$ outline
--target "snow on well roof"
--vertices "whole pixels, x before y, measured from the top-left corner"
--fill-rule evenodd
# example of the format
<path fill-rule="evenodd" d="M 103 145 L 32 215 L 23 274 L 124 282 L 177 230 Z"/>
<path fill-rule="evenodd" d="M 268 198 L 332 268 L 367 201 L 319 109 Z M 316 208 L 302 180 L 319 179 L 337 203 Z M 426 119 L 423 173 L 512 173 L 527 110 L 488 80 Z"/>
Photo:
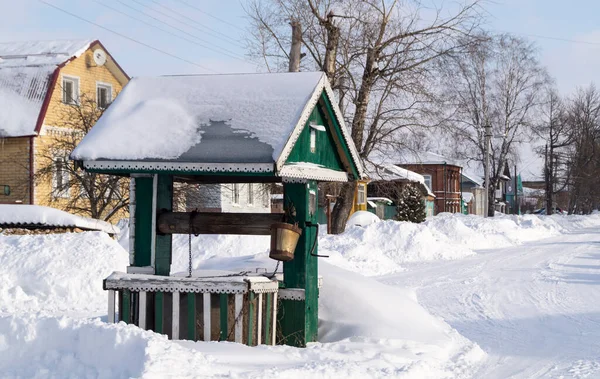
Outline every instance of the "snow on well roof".
<path fill-rule="evenodd" d="M 8 42 L 0 43 L 0 137 L 12 137 L 34 135 L 37 121 L 51 80 L 51 76 L 58 66 L 73 57 L 81 55 L 91 44 L 92 40 L 57 40 L 55 41 L 36 41 Z"/>
<path fill-rule="evenodd" d="M 115 234 L 120 231 L 117 227 L 107 222 L 95 219 L 79 216 L 57 209 L 49 207 L 36 205 L 6 204 L 0 204 L 0 226 L 5 227 L 22 228 L 35 226 L 36 227 L 64 227 L 103 231 L 110 234 Z"/>
<path fill-rule="evenodd" d="M 145 77 L 132 79 L 90 132 L 73 152 L 72 158 L 82 160 L 112 159 L 117 160 L 161 160 L 214 163 L 271 163 L 279 157 L 288 138 L 298 123 L 306 105 L 323 81 L 324 74 L 320 72 L 302 73 L 204 75 Z"/>

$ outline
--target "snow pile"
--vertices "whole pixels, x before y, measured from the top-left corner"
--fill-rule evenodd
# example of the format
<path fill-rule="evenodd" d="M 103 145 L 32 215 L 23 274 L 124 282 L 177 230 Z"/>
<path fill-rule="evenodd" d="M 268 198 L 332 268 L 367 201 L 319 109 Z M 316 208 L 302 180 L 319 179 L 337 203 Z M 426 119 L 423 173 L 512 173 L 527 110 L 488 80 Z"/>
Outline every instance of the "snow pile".
<path fill-rule="evenodd" d="M 62 227 L 79 228 L 89 230 L 94 230 L 103 231 L 110 234 L 115 234 L 119 233 L 119 229 L 113 225 L 107 222 L 95 219 L 74 215 L 64 211 L 50 207 L 35 205 L 11 204 L 0 204 L 0 226 L 18 227 L 20 225 L 39 225 L 53 227 Z"/>
<path fill-rule="evenodd" d="M 320 302 L 321 321 L 319 331 L 321 342 L 310 344 L 305 350 L 286 346 L 270 346 L 248 347 L 240 344 L 211 342 L 169 341 L 166 337 L 123 324 L 109 325 L 97 320 L 78 320 L 62 317 L 56 318 L 25 315 L 0 318 L 0 370 L 6 376 L 55 378 L 72 377 L 114 378 L 145 377 L 196 377 L 201 373 L 202 377 L 230 377 L 259 378 L 276 376 L 283 378 L 314 377 L 326 378 L 405 377 L 424 377 L 451 378 L 463 376 L 472 371 L 485 357 L 485 353 L 476 345 L 461 336 L 444 322 L 432 316 L 418 304 L 412 291 L 395 288 L 323 263 L 322 272 L 327 278 L 321 291 Z M 220 259 L 222 268 L 241 263 L 241 258 Z M 391 304 L 383 312 L 381 304 Z M 247 261 L 258 258 L 244 257 Z"/>
<path fill-rule="evenodd" d="M 106 294 L 102 288 L 102 280 L 115 270 L 124 271 L 128 263 L 128 254 L 117 243 L 103 232 L 85 232 L 42 235 L 0 235 L 0 309 L 0 313 L 36 312 L 54 315 L 71 314 L 106 315 Z"/>
<path fill-rule="evenodd" d="M 333 264 L 360 272 L 365 275 L 383 275 L 403 270 L 402 264 L 409 262 L 416 262 L 440 259 L 457 259 L 472 255 L 479 250 L 512 246 L 565 233 L 573 229 L 600 225 L 600 216 L 539 216 L 535 215 L 513 216 L 506 215 L 492 218 L 484 218 L 472 215 L 450 214 L 446 213 L 436 216 L 421 224 L 417 224 L 406 222 L 384 221 L 363 227 L 350 227 L 340 236 L 325 235 L 320 238 L 319 253 L 331 255 Z"/>
<path fill-rule="evenodd" d="M 0 104 L 2 104 L 2 112 L 0 112 L 0 137 L 26 136 L 35 134 L 35 128 L 41 105 L 41 101 L 37 101 L 21 96 L 17 93 L 8 89 L 0 87 Z M 0 81 L 2 78 L 3 70 L 0 70 Z"/>
<path fill-rule="evenodd" d="M 346 228 L 353 226 L 366 226 L 371 224 L 376 223 L 381 221 L 378 216 L 370 212 L 366 211 L 357 211 L 350 216 L 346 224 Z"/>

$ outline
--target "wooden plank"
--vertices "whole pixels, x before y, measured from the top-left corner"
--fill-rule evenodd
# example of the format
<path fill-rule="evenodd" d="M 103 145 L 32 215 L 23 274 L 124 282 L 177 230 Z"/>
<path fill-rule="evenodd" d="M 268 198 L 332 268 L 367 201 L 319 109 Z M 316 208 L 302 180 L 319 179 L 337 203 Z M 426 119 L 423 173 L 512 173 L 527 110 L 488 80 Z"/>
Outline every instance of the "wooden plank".
<path fill-rule="evenodd" d="M 243 317 L 242 313 L 243 307 L 243 294 L 236 294 L 235 297 L 235 343 L 242 343 L 243 335 Z"/>
<path fill-rule="evenodd" d="M 180 293 L 176 291 L 172 293 L 172 340 L 178 340 L 180 337 L 179 323 L 180 317 L 179 319 L 180 309 Z"/>
<path fill-rule="evenodd" d="M 270 342 L 271 328 L 271 320 L 272 312 L 271 308 L 272 304 L 272 298 L 273 294 L 271 293 L 266 293 L 265 319 L 265 344 L 268 344 Z"/>
<path fill-rule="evenodd" d="M 247 345 L 249 346 L 253 346 L 253 327 L 254 305 L 255 295 L 253 292 L 249 292 L 248 296 L 249 300 L 248 317 L 248 328 Z M 241 319 L 240 322 L 242 322 Z"/>
<path fill-rule="evenodd" d="M 146 310 L 147 304 L 147 292 L 143 291 L 139 291 L 139 319 L 138 326 L 143 329 L 146 329 L 146 316 L 147 308 Z"/>
<path fill-rule="evenodd" d="M 122 309 L 120 309 L 120 315 L 121 321 L 124 321 L 126 323 L 131 323 L 131 291 L 127 290 L 123 290 L 122 293 Z"/>
<path fill-rule="evenodd" d="M 231 234 L 254 235 L 270 235 L 270 228 L 273 223 L 282 222 L 284 215 L 271 213 L 197 213 L 193 214 L 190 212 L 163 212 L 158 215 L 157 226 L 158 232 L 164 234 Z M 190 229 L 190 217 L 192 220 Z"/>
<path fill-rule="evenodd" d="M 154 264 L 151 260 L 152 230 L 152 207 L 153 179 L 150 177 L 143 177 L 139 178 L 135 178 L 135 192 L 136 204 L 134 218 L 135 216 L 134 255 L 134 266 L 149 266 Z"/>
<path fill-rule="evenodd" d="M 275 292 L 274 294 L 273 292 L 272 320 L 273 320 L 271 328 L 272 328 L 271 333 L 271 344 L 274 345 L 276 344 L 276 335 L 277 315 L 277 292 Z"/>
<path fill-rule="evenodd" d="M 203 312 L 204 334 L 204 341 L 211 341 L 211 293 L 203 293 Z"/>
<path fill-rule="evenodd" d="M 228 337 L 228 299 L 228 294 L 220 294 L 220 336 L 219 341 L 226 341 Z"/>
<path fill-rule="evenodd" d="M 113 290 L 109 290 L 108 293 L 108 323 L 115 323 L 115 291 Z"/>
<path fill-rule="evenodd" d="M 263 298 L 263 294 L 259 292 L 258 296 L 258 300 L 257 309 L 258 309 L 257 316 L 257 346 L 261 344 L 262 342 L 262 338 L 261 340 L 262 334 L 262 318 Z"/>
<path fill-rule="evenodd" d="M 163 334 L 164 322 L 163 316 L 164 310 L 164 292 L 155 292 L 155 327 L 154 332 Z"/>
<path fill-rule="evenodd" d="M 196 340 L 196 294 L 193 292 L 188 292 L 186 296 L 187 300 L 187 308 L 188 312 L 187 317 L 187 326 L 188 334 L 187 339 L 194 341 Z"/>

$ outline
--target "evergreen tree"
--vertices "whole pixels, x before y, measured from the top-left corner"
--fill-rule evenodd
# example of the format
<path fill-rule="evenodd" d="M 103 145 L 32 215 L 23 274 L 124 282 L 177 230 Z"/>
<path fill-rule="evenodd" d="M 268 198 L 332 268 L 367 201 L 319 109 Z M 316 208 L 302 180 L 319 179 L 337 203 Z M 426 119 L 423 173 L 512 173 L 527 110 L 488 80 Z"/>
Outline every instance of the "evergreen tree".
<path fill-rule="evenodd" d="M 396 208 L 397 210 L 396 219 L 399 221 L 407 221 L 417 223 L 423 222 L 426 218 L 425 205 L 420 192 L 414 185 L 406 185 L 402 190 L 398 199 Z"/>

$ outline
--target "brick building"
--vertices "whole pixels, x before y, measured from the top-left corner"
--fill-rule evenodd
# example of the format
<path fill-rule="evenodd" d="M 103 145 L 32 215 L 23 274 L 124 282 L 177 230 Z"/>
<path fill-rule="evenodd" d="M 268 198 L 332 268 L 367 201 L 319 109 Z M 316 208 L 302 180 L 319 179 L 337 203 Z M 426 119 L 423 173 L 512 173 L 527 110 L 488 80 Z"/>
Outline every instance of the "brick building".
<path fill-rule="evenodd" d="M 42 167 L 48 167 L 48 147 L 57 142 L 57 136 L 71 131 L 65 126 L 64 118 L 68 107 L 79 102 L 82 96 L 96 99 L 97 107 L 107 107 L 130 79 L 99 41 L 60 41 L 35 41 L 0 43 L 0 186 L 9 186 L 10 193 L 0 192 L 0 203 L 15 203 L 49 205 L 60 208 L 62 199 L 68 199 L 69 191 L 65 191 L 58 200 L 51 190 L 62 182 L 65 174 L 64 165 L 71 164 L 66 158 L 70 151 L 52 158 L 55 171 L 51 180 L 40 182 L 34 181 L 35 173 Z"/>

